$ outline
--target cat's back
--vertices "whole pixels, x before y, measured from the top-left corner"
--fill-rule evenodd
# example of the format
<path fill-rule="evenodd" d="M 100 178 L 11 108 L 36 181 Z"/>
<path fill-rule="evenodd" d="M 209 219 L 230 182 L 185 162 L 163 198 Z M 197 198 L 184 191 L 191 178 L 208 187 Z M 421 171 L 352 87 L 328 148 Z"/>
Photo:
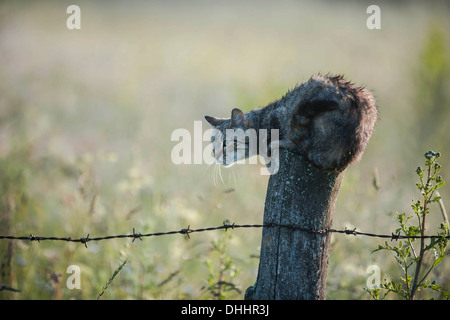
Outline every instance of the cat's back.
<path fill-rule="evenodd" d="M 298 86 L 290 92 L 290 96 L 285 98 L 285 102 L 289 109 L 288 122 L 288 137 L 311 161 L 320 166 L 330 169 L 343 170 L 350 163 L 359 159 L 364 150 L 371 135 L 378 116 L 374 98 L 372 93 L 363 87 L 358 87 L 347 81 L 341 76 L 326 76 L 318 75 L 313 77 L 308 81 Z"/>

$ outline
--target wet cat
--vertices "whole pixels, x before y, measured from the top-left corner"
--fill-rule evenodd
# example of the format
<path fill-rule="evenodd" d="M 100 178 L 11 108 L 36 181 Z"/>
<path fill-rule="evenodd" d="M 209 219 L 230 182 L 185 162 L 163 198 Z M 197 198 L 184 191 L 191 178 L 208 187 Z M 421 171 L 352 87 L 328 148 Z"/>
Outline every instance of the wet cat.
<path fill-rule="evenodd" d="M 229 119 L 206 116 L 205 118 L 215 129 L 215 134 L 210 138 L 213 144 L 214 156 L 217 161 L 225 165 L 229 165 L 260 153 L 265 142 L 268 148 L 268 153 L 276 147 L 294 149 L 315 165 L 327 170 L 342 171 L 351 163 L 359 161 L 372 134 L 375 123 L 378 117 L 378 113 L 374 97 L 370 91 L 362 87 L 358 87 L 344 80 L 342 76 L 315 75 L 308 81 L 297 86 L 280 99 L 263 108 L 252 110 L 246 114 L 237 108 L 233 109 Z M 260 137 L 263 130 L 266 134 L 263 145 Z M 233 136 L 232 132 L 239 132 L 242 134 Z M 249 143 L 254 139 L 259 143 Z"/>

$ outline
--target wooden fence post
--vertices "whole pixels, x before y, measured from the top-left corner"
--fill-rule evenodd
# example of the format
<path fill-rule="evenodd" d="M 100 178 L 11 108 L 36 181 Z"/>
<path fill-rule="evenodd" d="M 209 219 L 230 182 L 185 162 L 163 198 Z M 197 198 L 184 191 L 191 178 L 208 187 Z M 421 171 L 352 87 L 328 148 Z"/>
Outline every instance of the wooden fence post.
<path fill-rule="evenodd" d="M 257 279 L 255 285 L 248 288 L 245 294 L 245 299 L 252 300 L 299 299 L 325 299 L 325 293 L 328 259 L 328 252 L 330 233 L 316 233 L 276 226 L 263 228 L 260 259 Z M 344 172 L 331 172 L 314 166 L 300 155 L 286 149 L 279 149 L 279 169 L 277 173 L 270 176 L 267 190 L 264 214 L 264 224 L 291 225 L 314 230 L 324 230 L 331 227 L 336 200 Z"/>

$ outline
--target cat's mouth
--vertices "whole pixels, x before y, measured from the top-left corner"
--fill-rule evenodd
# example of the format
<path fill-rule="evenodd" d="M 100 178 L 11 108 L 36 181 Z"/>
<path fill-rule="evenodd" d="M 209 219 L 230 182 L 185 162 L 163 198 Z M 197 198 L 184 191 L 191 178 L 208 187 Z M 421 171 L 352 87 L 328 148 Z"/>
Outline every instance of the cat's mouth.
<path fill-rule="evenodd" d="M 225 156 L 223 152 L 220 152 L 220 154 L 216 153 L 214 153 L 214 158 L 216 162 L 217 163 L 224 166 L 225 167 L 229 167 L 233 165 L 236 162 L 233 156 L 233 160 L 228 157 Z"/>
<path fill-rule="evenodd" d="M 250 151 L 247 144 L 224 144 L 223 148 L 213 148 L 213 155 L 216 163 L 220 164 L 226 167 L 229 167 L 238 162 L 244 160 L 250 156 Z"/>
<path fill-rule="evenodd" d="M 220 164 L 223 165 L 225 167 L 230 167 L 235 164 L 235 162 L 231 163 L 227 163 L 224 162 Z"/>
<path fill-rule="evenodd" d="M 223 148 L 225 149 L 213 149 L 213 153 L 216 163 L 220 164 L 226 167 L 229 167 L 241 160 L 245 159 L 247 154 L 245 148 L 240 148 L 228 150 L 229 149 Z"/>

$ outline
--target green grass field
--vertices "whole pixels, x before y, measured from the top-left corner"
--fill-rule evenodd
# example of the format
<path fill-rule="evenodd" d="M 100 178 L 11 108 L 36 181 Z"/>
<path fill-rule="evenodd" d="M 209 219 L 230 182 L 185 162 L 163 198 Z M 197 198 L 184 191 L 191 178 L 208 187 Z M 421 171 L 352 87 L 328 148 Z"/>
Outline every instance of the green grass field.
<path fill-rule="evenodd" d="M 175 144 L 170 138 L 174 129 L 185 128 L 193 132 L 194 121 L 203 121 L 203 129 L 208 129 L 204 115 L 227 117 L 234 106 L 247 111 L 278 99 L 288 90 L 316 73 L 344 74 L 347 79 L 374 91 L 380 111 L 380 119 L 362 161 L 348 168 L 338 198 L 333 227 L 338 229 L 355 228 L 360 231 L 391 234 L 395 229 L 395 211 L 411 213 L 411 198 L 418 199 L 414 170 L 422 164 L 423 154 L 430 149 L 442 152 L 443 179 L 450 180 L 450 85 L 450 7 L 443 2 L 423 5 L 418 2 L 405 2 L 401 5 L 381 4 L 381 30 L 369 30 L 366 26 L 368 3 L 323 1 L 241 2 L 237 1 L 211 2 L 197 0 L 186 2 L 81 2 L 81 30 L 66 29 L 68 1 L 1 1 L 0 11 L 0 235 L 27 235 L 81 238 L 138 232 L 144 233 L 216 226 L 226 220 L 240 224 L 262 224 L 267 177 L 259 174 L 260 165 L 237 165 L 228 169 L 204 164 L 176 165 L 171 162 L 171 151 Z M 189 239 L 181 234 L 135 240 L 117 239 L 83 244 L 54 241 L 37 242 L 0 240 L 0 284 L 20 291 L 0 290 L 0 299 L 95 299 L 118 267 L 127 261 L 100 299 L 242 299 L 246 288 L 256 281 L 261 229 L 238 229 L 191 234 Z M 400 271 L 389 253 L 370 254 L 384 240 L 333 234 L 329 260 L 327 299 L 370 299 L 366 292 L 367 266 L 380 265 L 382 279 L 399 278 Z M 432 275 L 445 289 L 450 290 L 450 264 L 447 260 Z M 69 265 L 78 265 L 81 271 L 81 289 L 68 289 L 66 282 L 71 274 L 66 272 Z M 434 207 L 428 221 L 428 232 L 432 233 L 443 219 L 438 207 Z M 212 286 L 219 281 L 230 281 L 235 289 L 215 295 Z M 447 184 L 441 192 L 444 203 L 450 209 L 450 192 Z"/>

